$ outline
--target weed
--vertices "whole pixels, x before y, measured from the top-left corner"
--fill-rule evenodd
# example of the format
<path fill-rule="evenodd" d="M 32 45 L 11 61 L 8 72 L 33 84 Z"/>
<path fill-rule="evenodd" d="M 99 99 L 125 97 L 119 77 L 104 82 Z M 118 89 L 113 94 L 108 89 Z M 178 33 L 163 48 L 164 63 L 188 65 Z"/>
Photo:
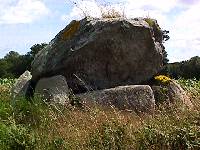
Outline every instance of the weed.
<path fill-rule="evenodd" d="M 124 7 L 119 3 L 112 3 L 114 4 L 107 2 L 101 3 L 95 0 L 96 5 L 97 3 L 98 8 L 100 11 L 101 17 L 104 18 L 110 19 L 115 18 L 126 18 L 126 16 L 124 11 Z M 79 2 L 81 1 L 76 1 L 70 0 L 71 3 L 83 13 L 81 14 L 85 17 L 90 17 L 89 11 L 90 13 L 90 8 L 82 8 L 81 4 Z M 116 8 L 121 8 L 117 10 Z"/>
<path fill-rule="evenodd" d="M 160 76 L 155 76 L 154 78 L 158 83 L 162 85 L 166 85 L 170 83 L 171 79 L 168 77 L 164 75 L 158 75 Z"/>

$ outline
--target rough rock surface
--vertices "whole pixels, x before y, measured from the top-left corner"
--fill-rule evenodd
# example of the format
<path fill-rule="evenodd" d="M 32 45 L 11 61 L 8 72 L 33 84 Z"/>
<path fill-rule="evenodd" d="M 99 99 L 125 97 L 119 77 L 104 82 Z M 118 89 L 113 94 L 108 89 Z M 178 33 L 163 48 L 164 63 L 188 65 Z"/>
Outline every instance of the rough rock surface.
<path fill-rule="evenodd" d="M 35 95 L 37 95 L 38 94 L 42 96 L 45 101 L 50 102 L 54 102 L 64 104 L 69 102 L 68 95 L 69 97 L 69 91 L 67 83 L 65 79 L 66 78 L 61 75 L 57 75 L 59 76 L 55 76 L 48 78 L 43 78 L 39 80 L 36 86 L 35 91 Z"/>
<path fill-rule="evenodd" d="M 193 108 L 193 104 L 191 102 L 189 97 L 185 91 L 183 89 L 176 81 L 172 80 L 171 80 L 169 84 L 166 86 L 152 86 L 153 92 L 154 90 L 154 95 L 156 102 L 156 103 L 163 102 L 173 103 L 180 102 L 189 108 Z"/>
<path fill-rule="evenodd" d="M 153 92 L 150 86 L 146 85 L 130 85 L 128 86 L 120 86 L 115 88 L 107 89 L 81 94 L 76 95 L 80 100 L 81 101 L 85 102 L 86 104 L 92 102 L 96 102 L 101 105 L 104 106 L 114 106 L 119 109 L 122 110 L 131 110 L 136 112 L 137 113 L 153 113 L 155 108 L 155 101 L 154 97 Z"/>
<path fill-rule="evenodd" d="M 32 77 L 31 73 L 29 71 L 25 71 L 17 80 L 13 86 L 11 90 L 12 96 L 14 98 L 17 96 L 25 96 L 29 87 L 30 83 L 30 81 Z"/>
<path fill-rule="evenodd" d="M 169 87 L 168 85 L 169 91 L 169 95 L 171 102 L 174 102 L 175 100 L 179 100 L 184 104 L 190 108 L 194 107 L 193 106 L 193 105 L 190 100 L 189 96 L 187 94 L 183 89 L 176 81 L 172 80 L 172 83 L 171 81 Z"/>
<path fill-rule="evenodd" d="M 154 34 L 155 28 L 151 27 L 143 18 L 127 19 L 122 18 L 110 19 L 85 18 L 79 21 L 72 21 L 66 28 L 59 32 L 53 40 L 41 51 L 37 54 L 32 64 L 32 68 L 33 82 L 37 82 L 41 78 L 61 74 L 65 77 L 69 87 L 76 93 L 84 92 L 88 90 L 94 90 L 110 88 L 118 86 L 138 84 L 150 78 L 162 68 L 163 52 L 163 46 L 161 41 L 162 37 L 162 34 Z M 157 32 L 161 32 L 159 26 L 157 28 Z"/>

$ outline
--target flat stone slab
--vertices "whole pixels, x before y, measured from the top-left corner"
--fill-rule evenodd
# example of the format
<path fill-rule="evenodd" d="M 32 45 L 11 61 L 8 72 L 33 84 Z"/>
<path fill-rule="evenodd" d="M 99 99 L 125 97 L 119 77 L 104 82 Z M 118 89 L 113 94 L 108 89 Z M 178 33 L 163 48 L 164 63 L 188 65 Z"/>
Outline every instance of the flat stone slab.
<path fill-rule="evenodd" d="M 155 101 L 154 97 L 153 92 L 150 86 L 146 85 L 131 85 L 127 86 L 120 86 L 115 88 L 107 89 L 80 94 L 76 95 L 76 97 L 80 99 L 80 101 L 81 101 L 87 104 L 88 103 L 94 102 L 103 106 L 113 106 L 121 110 L 131 110 L 136 112 L 137 113 L 148 113 L 152 114 L 154 112 L 155 108 Z"/>

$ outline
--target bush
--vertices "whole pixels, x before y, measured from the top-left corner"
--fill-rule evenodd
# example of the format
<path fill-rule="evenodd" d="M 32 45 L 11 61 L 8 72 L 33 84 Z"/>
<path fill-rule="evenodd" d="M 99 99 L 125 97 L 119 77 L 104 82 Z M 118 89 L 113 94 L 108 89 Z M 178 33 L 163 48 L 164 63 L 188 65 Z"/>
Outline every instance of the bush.
<path fill-rule="evenodd" d="M 0 147 L 3 149 L 11 149 L 18 150 L 33 149 L 36 143 L 36 139 L 34 135 L 32 134 L 31 133 L 28 128 L 21 125 L 16 125 L 15 122 L 10 122 L 5 124 L 1 122 L 0 123 Z"/>
<path fill-rule="evenodd" d="M 95 150 L 104 149 L 126 149 L 128 145 L 127 144 L 129 141 L 128 134 L 127 136 L 125 126 L 121 125 L 118 123 L 114 121 L 114 122 L 101 125 L 95 132 L 91 134 L 91 137 L 89 143 L 89 147 L 92 149 L 97 149 Z"/>
<path fill-rule="evenodd" d="M 151 126 L 147 126 L 143 128 L 140 131 L 136 132 L 136 137 L 137 149 L 153 149 L 157 150 L 162 149 L 172 149 L 177 150 L 182 149 L 180 150 L 196 149 L 200 148 L 200 131 L 196 129 L 192 126 L 179 127 L 177 126 L 170 126 L 170 130 L 169 128 L 165 129 L 164 128 L 160 129 L 156 129 L 158 128 Z"/>
<path fill-rule="evenodd" d="M 15 120 L 18 124 L 22 124 L 30 126 L 39 126 L 44 123 L 48 120 L 48 109 L 49 111 L 48 105 L 43 102 L 41 98 L 37 98 L 32 101 L 28 101 L 27 99 L 23 98 L 19 98 L 17 99 L 16 99 L 12 107 L 13 107 L 13 115 L 15 119 Z"/>
<path fill-rule="evenodd" d="M 200 78 L 200 57 L 198 56 L 194 56 L 196 57 L 192 57 L 190 60 L 178 62 L 168 64 L 167 67 L 167 71 L 168 75 L 169 75 L 174 78 L 177 79 L 181 77 L 182 78 L 189 79 L 196 78 L 198 81 Z"/>

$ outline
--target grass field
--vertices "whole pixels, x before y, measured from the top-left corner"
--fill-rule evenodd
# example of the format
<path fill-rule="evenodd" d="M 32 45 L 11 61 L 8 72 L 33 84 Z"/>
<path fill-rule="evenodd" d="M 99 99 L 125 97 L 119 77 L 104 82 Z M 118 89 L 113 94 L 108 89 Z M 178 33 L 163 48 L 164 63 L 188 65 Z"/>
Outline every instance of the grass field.
<path fill-rule="evenodd" d="M 52 150 L 57 149 L 62 150 L 66 149 L 95 150 L 127 150 L 132 149 L 141 150 L 145 149 L 158 150 L 196 150 L 200 149 L 200 81 L 179 79 L 178 81 L 189 94 L 195 107 L 191 110 L 182 109 L 182 106 L 170 106 L 165 104 L 157 106 L 155 114 L 152 116 L 139 116 L 132 112 L 124 112 L 113 108 L 107 109 L 101 108 L 98 106 L 91 108 L 79 109 L 75 107 L 71 107 L 55 105 L 49 105 L 37 98 L 31 103 L 22 98 L 18 98 L 15 102 L 11 99 L 10 90 L 14 80 L 4 79 L 0 79 L 0 149 L 4 150 L 8 149 L 15 150 L 33 149 L 40 150 L 47 149 Z"/>

